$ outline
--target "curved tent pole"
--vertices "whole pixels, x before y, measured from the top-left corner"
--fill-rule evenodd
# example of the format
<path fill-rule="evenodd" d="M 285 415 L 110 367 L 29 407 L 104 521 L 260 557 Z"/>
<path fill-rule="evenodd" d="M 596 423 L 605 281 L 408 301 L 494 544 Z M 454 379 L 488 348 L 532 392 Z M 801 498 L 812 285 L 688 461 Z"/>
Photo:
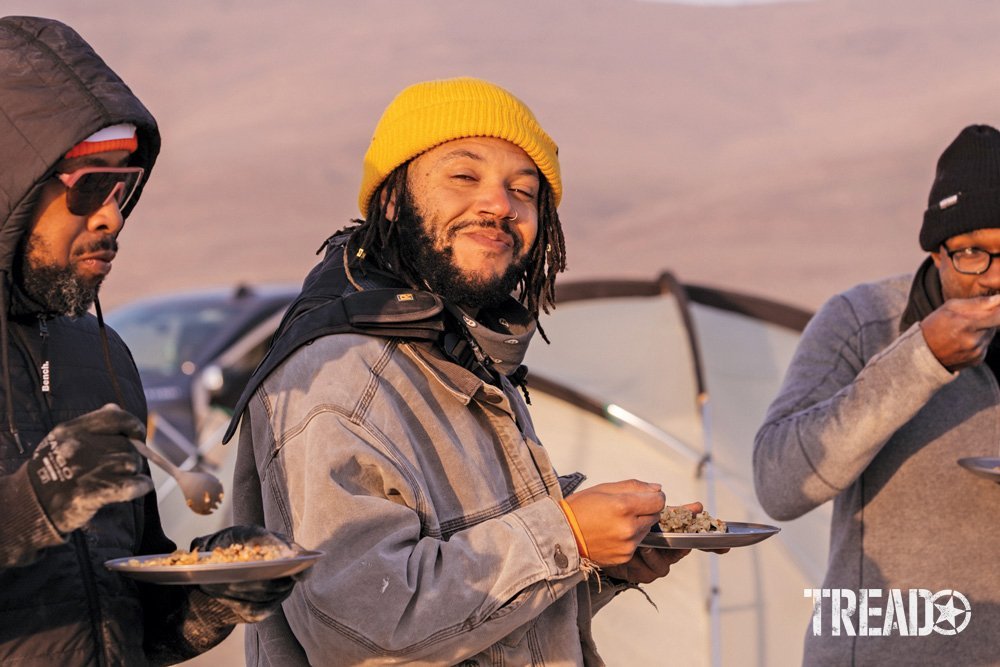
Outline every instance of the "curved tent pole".
<path fill-rule="evenodd" d="M 812 311 L 764 298 L 723 289 L 690 283 L 680 283 L 689 302 L 708 306 L 720 310 L 744 315 L 753 319 L 772 324 L 800 333 L 813 315 Z M 557 287 L 557 304 L 595 299 L 609 299 L 627 297 L 654 297 L 670 292 L 662 280 L 618 280 L 607 279 L 560 283 Z"/>
<path fill-rule="evenodd" d="M 715 472 L 713 458 L 713 444 L 711 428 L 709 393 L 705 382 L 702 357 L 686 288 L 670 272 L 664 271 L 659 278 L 662 293 L 669 293 L 675 296 L 687 336 L 694 365 L 694 371 L 697 390 L 696 401 L 702 425 L 703 441 L 703 456 L 699 464 L 699 472 L 705 481 L 706 495 L 706 504 L 710 512 L 716 512 L 715 481 Z M 720 577 L 718 557 L 709 557 L 709 591 L 708 602 L 710 625 L 710 645 L 711 664 L 715 667 L 721 666 L 721 623 L 719 603 L 720 589 Z"/>
<path fill-rule="evenodd" d="M 740 314 L 748 317 L 799 332 L 803 330 L 813 315 L 811 311 L 792 305 L 776 302 L 769 299 L 723 289 L 688 283 L 682 284 L 689 301 L 724 311 Z"/>

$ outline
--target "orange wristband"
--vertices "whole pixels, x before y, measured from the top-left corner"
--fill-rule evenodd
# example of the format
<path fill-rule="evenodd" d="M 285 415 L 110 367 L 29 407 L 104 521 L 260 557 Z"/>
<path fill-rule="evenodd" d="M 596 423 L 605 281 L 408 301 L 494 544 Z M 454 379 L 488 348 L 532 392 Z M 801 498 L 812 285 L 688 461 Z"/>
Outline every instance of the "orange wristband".
<path fill-rule="evenodd" d="M 584 537 L 571 506 L 563 499 L 558 502 L 570 525 L 575 537 L 579 554 L 584 558 L 589 558 L 589 554 Z"/>

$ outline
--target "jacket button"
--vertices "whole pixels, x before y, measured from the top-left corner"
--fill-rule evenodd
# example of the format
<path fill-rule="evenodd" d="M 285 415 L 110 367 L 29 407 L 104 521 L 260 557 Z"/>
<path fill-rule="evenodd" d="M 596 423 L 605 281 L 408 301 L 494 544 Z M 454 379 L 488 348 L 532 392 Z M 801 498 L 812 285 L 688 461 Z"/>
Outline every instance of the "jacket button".
<path fill-rule="evenodd" d="M 569 563 L 569 559 L 562 551 L 561 546 L 557 544 L 554 550 L 554 562 L 561 570 L 567 567 Z"/>

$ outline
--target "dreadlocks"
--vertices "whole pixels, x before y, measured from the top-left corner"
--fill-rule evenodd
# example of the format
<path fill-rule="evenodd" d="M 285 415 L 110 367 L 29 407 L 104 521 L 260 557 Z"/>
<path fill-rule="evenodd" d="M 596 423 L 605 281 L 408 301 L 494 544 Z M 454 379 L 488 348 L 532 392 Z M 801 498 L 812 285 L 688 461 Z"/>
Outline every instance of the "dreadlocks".
<path fill-rule="evenodd" d="M 345 253 L 352 267 L 363 271 L 363 261 L 372 261 L 376 267 L 396 275 L 413 287 L 419 287 L 424 283 L 400 248 L 399 233 L 394 220 L 389 217 L 389 202 L 403 202 L 409 197 L 407 186 L 407 162 L 394 169 L 373 192 L 368 202 L 366 220 L 353 220 L 357 224 L 342 231 L 349 233 Z M 536 320 L 540 310 L 546 312 L 555 307 L 555 276 L 566 269 L 565 241 L 552 190 L 547 180 L 539 173 L 538 210 L 538 236 L 526 260 L 524 270 L 517 283 L 517 299 Z"/>

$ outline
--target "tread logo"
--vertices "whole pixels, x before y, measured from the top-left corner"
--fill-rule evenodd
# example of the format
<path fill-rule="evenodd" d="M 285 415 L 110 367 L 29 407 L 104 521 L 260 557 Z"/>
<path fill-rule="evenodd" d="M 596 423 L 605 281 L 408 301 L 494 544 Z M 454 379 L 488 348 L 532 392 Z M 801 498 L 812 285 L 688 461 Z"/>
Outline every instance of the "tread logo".
<path fill-rule="evenodd" d="M 925 589 L 889 589 L 884 597 L 882 589 L 862 589 L 856 592 L 851 589 L 804 589 L 804 597 L 813 599 L 812 635 L 819 636 L 828 633 L 833 636 L 927 636 L 933 632 L 943 635 L 957 635 L 967 627 L 971 620 L 972 614 L 970 601 L 959 591 L 947 589 L 934 593 Z"/>

